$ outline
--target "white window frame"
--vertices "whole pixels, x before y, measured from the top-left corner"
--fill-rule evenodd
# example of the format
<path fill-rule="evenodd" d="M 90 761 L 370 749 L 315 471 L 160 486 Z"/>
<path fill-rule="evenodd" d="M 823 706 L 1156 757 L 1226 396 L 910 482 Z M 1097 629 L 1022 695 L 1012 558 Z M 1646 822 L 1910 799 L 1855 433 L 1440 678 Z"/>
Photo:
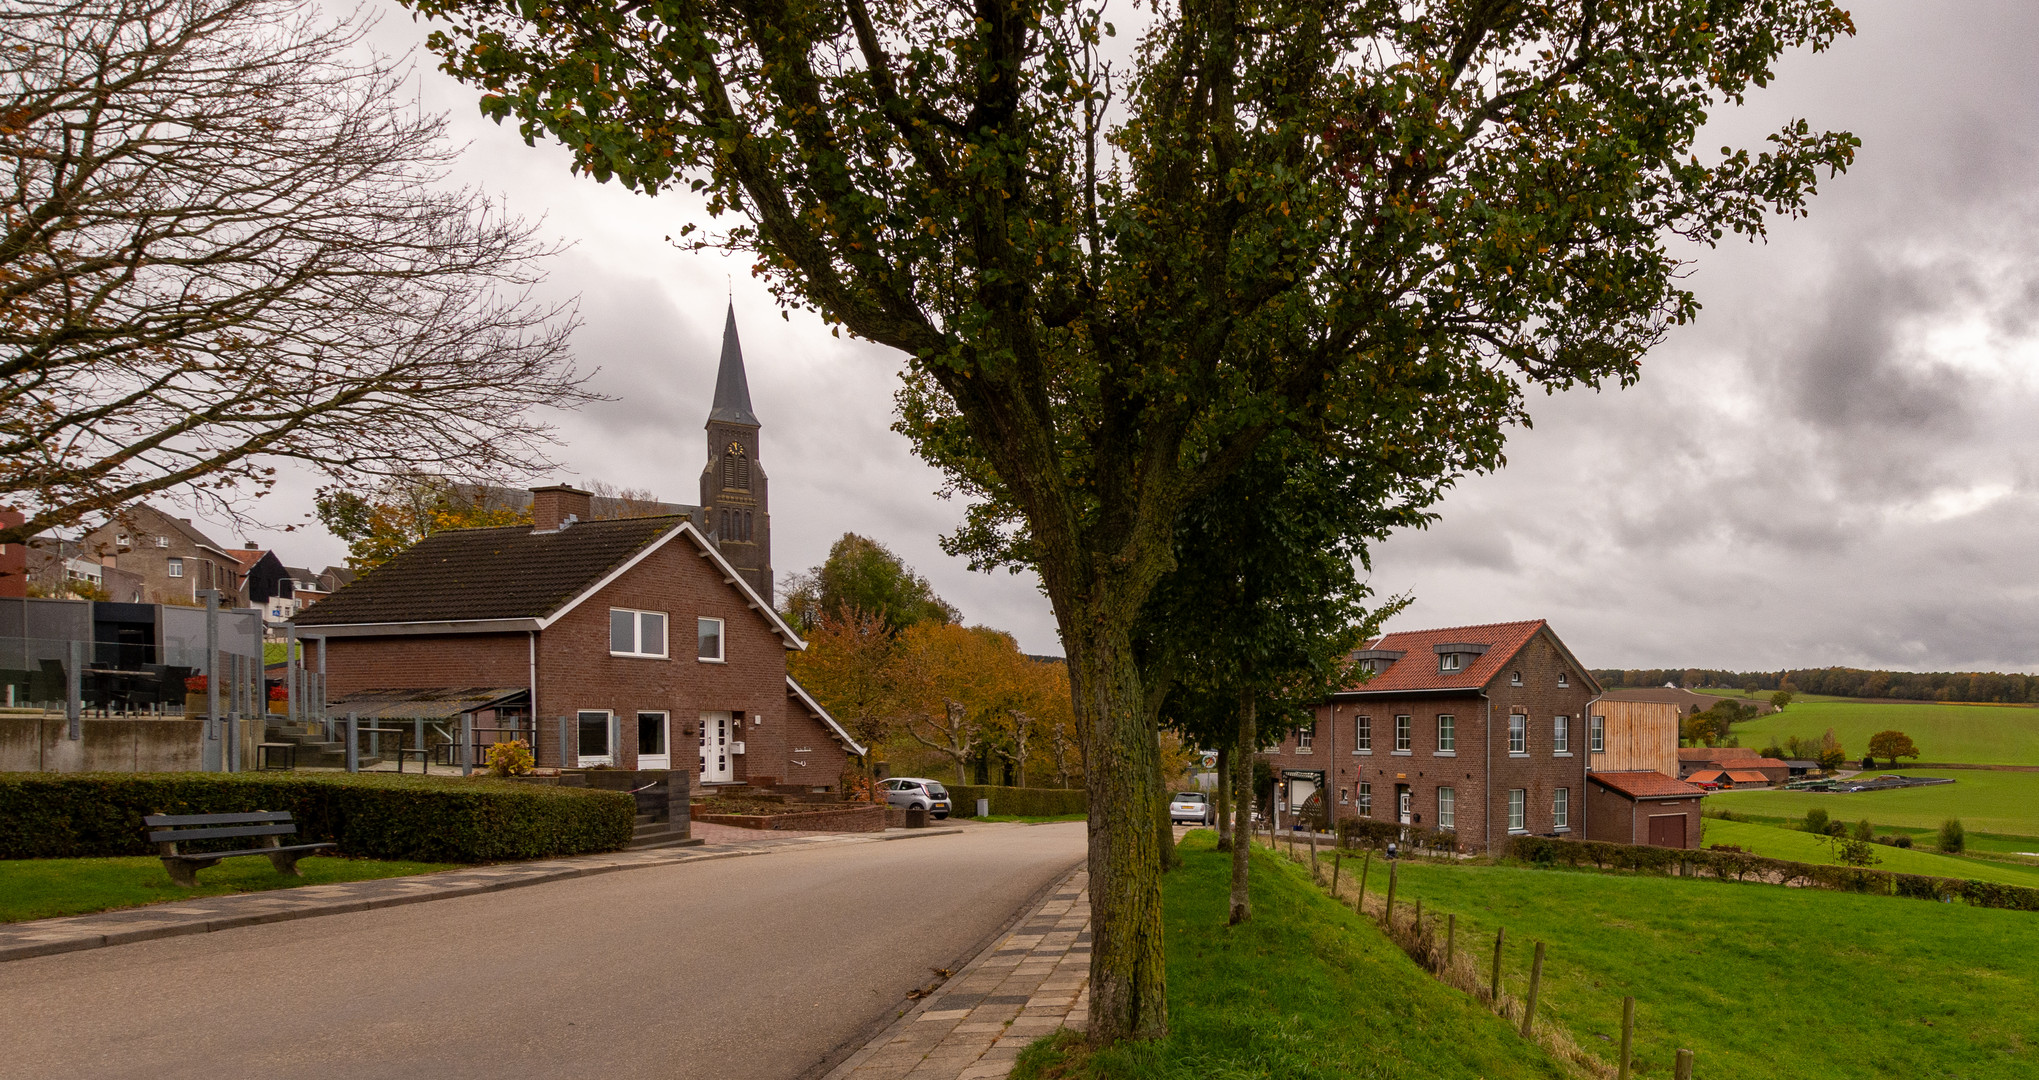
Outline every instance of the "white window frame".
<path fill-rule="evenodd" d="M 1355 742 L 1352 754 L 1372 755 L 1372 724 L 1370 715 L 1355 715 Z"/>
<path fill-rule="evenodd" d="M 611 607 L 609 611 L 611 618 L 609 655 L 616 657 L 656 659 L 667 659 L 669 654 L 668 649 L 671 619 L 667 612 L 644 609 L 628 609 Z M 631 642 L 633 649 L 620 651 L 616 648 L 614 619 L 616 615 L 628 613 L 631 617 Z M 660 621 L 660 639 L 656 653 L 643 648 L 643 620 L 644 615 L 657 615 Z"/>
<path fill-rule="evenodd" d="M 1519 687 L 1523 685 L 1523 677 L 1520 670 L 1511 672 L 1510 686 Z"/>
<path fill-rule="evenodd" d="M 1572 757 L 1569 747 L 1569 715 L 1556 715 L 1553 720 L 1553 756 Z"/>
<path fill-rule="evenodd" d="M 641 769 L 660 767 L 646 764 L 642 746 L 646 717 L 656 717 L 659 725 L 663 728 L 665 753 L 661 755 L 650 755 L 655 758 L 662 757 L 665 761 L 664 768 L 670 769 L 673 756 L 673 746 L 671 716 L 670 712 L 665 710 L 638 710 L 635 715 L 638 728 L 637 767 Z"/>
<path fill-rule="evenodd" d="M 1569 831 L 1569 787 L 1559 787 L 1554 790 L 1552 809 L 1554 831 Z"/>
<path fill-rule="evenodd" d="M 1569 674 L 1565 671 L 1559 671 L 1557 679 L 1557 685 L 1562 688 L 1569 686 Z"/>
<path fill-rule="evenodd" d="M 1359 781 L 1356 785 L 1356 812 L 1361 816 L 1372 817 L 1371 782 Z"/>
<path fill-rule="evenodd" d="M 1436 790 L 1437 806 L 1437 828 L 1445 830 L 1455 830 L 1455 788 L 1451 786 L 1441 786 Z"/>
<path fill-rule="evenodd" d="M 1412 753 L 1413 741 L 1413 717 L 1408 714 L 1394 716 L 1394 755 L 1407 755 Z"/>
<path fill-rule="evenodd" d="M 1589 719 L 1589 752 L 1596 753 L 1605 753 L 1605 715 L 1591 715 Z"/>
<path fill-rule="evenodd" d="M 1455 653 L 1444 653 L 1439 655 L 1439 672 L 1456 672 L 1462 670 L 1463 665 L 1461 654 Z"/>
<path fill-rule="evenodd" d="M 166 562 L 166 573 L 169 578 L 185 578 L 185 569 L 184 560 L 180 557 L 169 557 Z"/>
<path fill-rule="evenodd" d="M 1437 718 L 1437 756 L 1455 756 L 1455 716 L 1451 714 L 1440 714 Z"/>
<path fill-rule="evenodd" d="M 574 721 L 575 725 L 574 742 L 576 767 L 586 767 L 596 765 L 614 765 L 616 760 L 617 725 L 615 712 L 609 710 L 593 709 L 576 710 Z M 605 755 L 584 755 L 581 751 L 581 732 L 584 719 L 596 716 L 604 717 L 609 754 Z"/>
<path fill-rule="evenodd" d="M 1516 788 L 1508 790 L 1508 832 L 1513 833 L 1526 833 L 1526 789 Z"/>
<path fill-rule="evenodd" d="M 1299 727 L 1296 733 L 1296 748 L 1298 753 L 1312 753 L 1316 723 L 1313 721 L 1308 724 Z"/>
<path fill-rule="evenodd" d="M 1509 754 L 1513 756 L 1526 756 L 1528 752 L 1527 747 L 1527 715 L 1522 713 L 1510 713 L 1508 724 Z"/>
<path fill-rule="evenodd" d="M 727 663 L 727 628 L 725 619 L 717 617 L 697 616 L 697 661 L 704 663 Z M 714 623 L 716 627 L 717 654 L 713 657 L 700 655 L 700 632 L 703 624 Z"/>
<path fill-rule="evenodd" d="M 167 549 L 170 545 L 168 536 L 164 535 L 159 535 L 155 537 L 155 546 L 160 549 Z"/>

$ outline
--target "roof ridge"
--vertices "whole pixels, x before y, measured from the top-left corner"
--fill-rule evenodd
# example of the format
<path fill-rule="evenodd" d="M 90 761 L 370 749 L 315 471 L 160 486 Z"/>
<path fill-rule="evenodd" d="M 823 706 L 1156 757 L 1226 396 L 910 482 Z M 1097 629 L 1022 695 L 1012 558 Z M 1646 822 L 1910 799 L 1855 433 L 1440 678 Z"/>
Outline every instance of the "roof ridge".
<path fill-rule="evenodd" d="M 1504 627 L 1517 627 L 1543 624 L 1547 624 L 1549 620 L 1542 618 L 1532 619 L 1428 628 L 1413 630 L 1399 630 L 1381 634 L 1382 639 L 1404 634 L 1420 634 L 1480 630 Z"/>

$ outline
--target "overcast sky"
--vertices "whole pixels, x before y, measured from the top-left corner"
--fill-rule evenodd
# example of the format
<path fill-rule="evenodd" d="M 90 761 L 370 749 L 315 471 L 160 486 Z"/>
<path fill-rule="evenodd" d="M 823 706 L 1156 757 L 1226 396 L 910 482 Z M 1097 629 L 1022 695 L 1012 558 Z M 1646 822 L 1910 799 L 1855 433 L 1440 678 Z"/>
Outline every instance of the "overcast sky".
<path fill-rule="evenodd" d="M 1375 587 L 1416 597 L 1399 629 L 1546 617 L 1587 665 L 1770 668 L 1835 664 L 1920 669 L 2039 669 L 2039 183 L 2039 3 L 1882 1 L 1853 5 L 1860 34 L 1826 55 L 1790 57 L 1779 81 L 1701 140 L 1747 143 L 1791 116 L 1855 132 L 1865 142 L 1852 173 L 1825 184 L 1809 220 L 1775 223 L 1769 243 L 1700 252 L 1691 280 L 1705 311 L 1647 359 L 1637 388 L 1536 399 L 1533 429 L 1514 434 L 1505 471 L 1461 482 L 1433 529 L 1398 535 L 1376 552 Z M 612 401 L 559 417 L 558 479 L 642 487 L 673 501 L 695 502 L 724 305 L 734 296 L 772 489 L 775 567 L 782 573 L 814 565 L 844 530 L 879 538 L 925 574 L 970 620 L 1013 630 L 1029 652 L 1061 653 L 1051 614 L 1030 577 L 973 575 L 936 546 L 961 513 L 889 426 L 899 363 L 887 350 L 834 339 L 812 317 L 783 318 L 740 261 L 677 251 L 666 243 L 696 205 L 670 195 L 651 200 L 567 174 L 566 157 L 478 118 L 471 93 L 432 71 L 427 57 L 418 78 L 422 107 L 450 113 L 454 134 L 469 145 L 458 180 L 484 186 L 573 248 L 554 267 L 550 288 L 583 301 L 577 353 Z M 316 530 L 253 534 L 295 564 L 339 563 L 344 547 Z M 310 480 L 283 485 L 259 512 L 278 524 L 305 517 Z M 393 8 L 376 39 L 395 52 L 422 40 L 423 31 Z"/>

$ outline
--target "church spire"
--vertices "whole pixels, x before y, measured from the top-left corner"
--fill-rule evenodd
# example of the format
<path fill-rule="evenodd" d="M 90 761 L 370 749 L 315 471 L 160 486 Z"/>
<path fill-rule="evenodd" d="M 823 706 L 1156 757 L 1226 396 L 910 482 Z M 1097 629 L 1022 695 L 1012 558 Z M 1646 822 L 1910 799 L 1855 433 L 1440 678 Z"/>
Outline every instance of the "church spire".
<path fill-rule="evenodd" d="M 732 303 L 728 307 L 717 380 L 709 421 L 761 426 L 752 410 L 743 358 Z"/>

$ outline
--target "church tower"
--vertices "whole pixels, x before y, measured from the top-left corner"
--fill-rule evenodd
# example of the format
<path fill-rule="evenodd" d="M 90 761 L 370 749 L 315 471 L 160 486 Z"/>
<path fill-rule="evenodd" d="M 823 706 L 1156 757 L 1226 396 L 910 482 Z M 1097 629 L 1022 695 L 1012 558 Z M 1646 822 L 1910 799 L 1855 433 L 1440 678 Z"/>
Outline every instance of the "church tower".
<path fill-rule="evenodd" d="M 760 424 L 752 410 L 732 303 L 727 313 L 713 404 L 706 423 L 708 459 L 700 481 L 703 524 L 723 556 L 769 604 L 774 601 L 767 480 L 759 459 Z"/>

